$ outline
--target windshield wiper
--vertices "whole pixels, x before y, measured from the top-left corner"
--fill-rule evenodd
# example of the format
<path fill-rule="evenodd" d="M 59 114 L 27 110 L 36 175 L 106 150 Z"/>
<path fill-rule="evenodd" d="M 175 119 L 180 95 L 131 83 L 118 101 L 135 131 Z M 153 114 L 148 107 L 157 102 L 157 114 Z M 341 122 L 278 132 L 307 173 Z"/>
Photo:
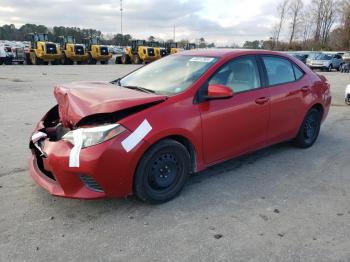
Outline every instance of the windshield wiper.
<path fill-rule="evenodd" d="M 120 82 L 121 78 L 119 78 L 110 82 L 112 84 L 116 84 L 120 86 L 121 86 Z"/>
<path fill-rule="evenodd" d="M 123 87 L 135 90 L 137 90 L 148 93 L 157 93 L 153 90 L 142 87 L 136 86 L 123 86 Z"/>

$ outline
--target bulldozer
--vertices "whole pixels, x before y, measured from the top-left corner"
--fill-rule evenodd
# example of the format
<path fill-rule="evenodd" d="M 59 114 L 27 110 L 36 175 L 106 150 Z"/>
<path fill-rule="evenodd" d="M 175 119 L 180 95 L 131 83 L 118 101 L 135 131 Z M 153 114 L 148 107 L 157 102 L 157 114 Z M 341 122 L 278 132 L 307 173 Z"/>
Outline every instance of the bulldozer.
<path fill-rule="evenodd" d="M 61 52 L 59 46 L 55 43 L 49 42 L 47 34 L 43 33 L 34 33 L 27 35 L 27 38 L 31 43 L 25 55 L 27 65 L 33 64 L 38 65 L 45 64 L 47 65 L 50 61 L 52 65 L 53 64 L 59 64 L 61 56 Z"/>
<path fill-rule="evenodd" d="M 147 46 L 147 44 L 145 40 L 132 40 L 131 47 L 126 47 L 125 52 L 121 57 L 117 57 L 116 63 L 121 64 L 131 64 L 129 63 L 137 64 L 148 63 L 156 60 L 160 58 L 160 53 L 156 54 L 156 51 L 154 47 Z"/>
<path fill-rule="evenodd" d="M 99 62 L 102 64 L 108 64 L 108 61 L 112 58 L 112 54 L 110 53 L 109 52 L 108 47 L 100 44 L 100 39 L 97 37 L 90 37 L 84 39 L 84 44 L 86 48 L 88 55 L 88 64 L 97 64 L 95 63 Z"/>
<path fill-rule="evenodd" d="M 89 57 L 87 53 L 83 44 L 76 44 L 75 38 L 72 36 L 61 36 L 59 37 L 60 41 L 60 45 L 62 53 L 61 60 L 61 64 L 68 65 L 74 64 L 75 61 L 78 64 L 86 63 Z"/>

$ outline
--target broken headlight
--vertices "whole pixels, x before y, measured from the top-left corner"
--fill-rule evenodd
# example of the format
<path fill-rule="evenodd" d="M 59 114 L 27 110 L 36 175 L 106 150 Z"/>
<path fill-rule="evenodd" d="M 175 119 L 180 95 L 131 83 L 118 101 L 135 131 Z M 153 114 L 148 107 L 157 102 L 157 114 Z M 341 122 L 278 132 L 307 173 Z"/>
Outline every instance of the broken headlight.
<path fill-rule="evenodd" d="M 68 141 L 74 145 L 79 144 L 83 145 L 81 147 L 83 148 L 99 144 L 106 141 L 111 139 L 120 134 L 126 130 L 126 128 L 118 124 L 112 124 L 110 125 L 106 125 L 89 128 L 81 128 L 74 130 L 70 131 L 63 136 L 62 139 Z"/>

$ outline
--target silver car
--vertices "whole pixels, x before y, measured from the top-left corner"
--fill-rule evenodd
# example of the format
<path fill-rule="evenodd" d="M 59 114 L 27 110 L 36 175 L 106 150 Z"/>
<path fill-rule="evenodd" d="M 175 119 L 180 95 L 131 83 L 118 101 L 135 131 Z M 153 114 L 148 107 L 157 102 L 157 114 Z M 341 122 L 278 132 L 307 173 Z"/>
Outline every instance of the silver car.
<path fill-rule="evenodd" d="M 307 64 L 311 69 L 319 69 L 328 71 L 332 71 L 332 69 L 335 69 L 339 71 L 343 62 L 342 55 L 338 54 L 337 54 L 317 53 L 314 58 L 312 58 L 308 59 Z"/>

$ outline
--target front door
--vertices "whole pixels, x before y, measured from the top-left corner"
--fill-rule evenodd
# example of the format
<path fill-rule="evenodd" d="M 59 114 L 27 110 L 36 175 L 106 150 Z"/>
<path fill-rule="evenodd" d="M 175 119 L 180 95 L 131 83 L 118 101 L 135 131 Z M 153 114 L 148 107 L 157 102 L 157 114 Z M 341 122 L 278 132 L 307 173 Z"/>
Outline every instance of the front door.
<path fill-rule="evenodd" d="M 234 93 L 233 97 L 226 99 L 205 101 L 199 105 L 201 117 L 203 138 L 204 156 L 207 165 L 240 155 L 252 150 L 263 147 L 266 143 L 269 117 L 269 98 L 268 89 L 262 87 L 261 80 L 255 56 L 243 56 L 234 59 L 227 63 L 210 78 L 209 84 L 221 84 L 230 87 Z"/>

